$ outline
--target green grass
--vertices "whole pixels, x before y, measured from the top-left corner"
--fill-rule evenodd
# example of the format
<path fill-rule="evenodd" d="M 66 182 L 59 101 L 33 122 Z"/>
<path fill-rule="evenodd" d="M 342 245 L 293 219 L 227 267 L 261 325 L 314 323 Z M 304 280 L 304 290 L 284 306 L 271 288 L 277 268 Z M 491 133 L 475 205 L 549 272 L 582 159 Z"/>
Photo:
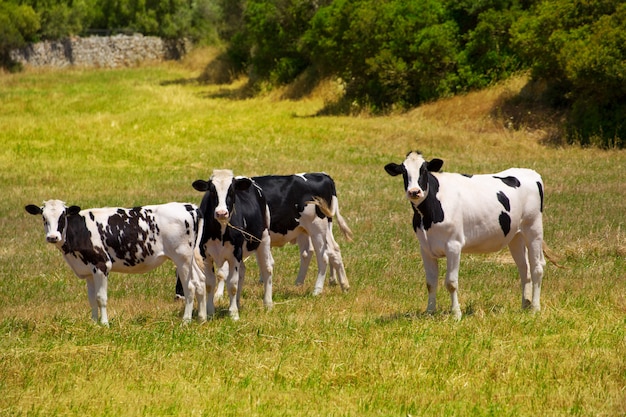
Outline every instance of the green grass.
<path fill-rule="evenodd" d="M 34 72 L 0 76 L 0 303 L 0 416 L 101 415 L 418 416 L 446 415 L 499 416 L 624 415 L 626 411 L 626 174 L 626 152 L 542 146 L 542 130 L 508 130 L 493 107 L 501 97 L 519 90 L 519 81 L 485 91 L 428 105 L 406 114 L 383 117 L 314 117 L 324 105 L 323 93 L 301 101 L 278 100 L 276 94 L 258 98 L 234 99 L 241 84 L 218 87 L 178 82 L 199 75 L 193 67 L 171 64 L 137 69 Z M 342 213 L 356 235 L 352 244 L 338 235 L 352 290 L 344 296 L 337 287 L 326 287 L 323 296 L 313 298 L 314 265 L 303 288 L 292 286 L 299 266 L 295 246 L 275 250 L 274 310 L 264 311 L 256 266 L 250 260 L 239 323 L 225 318 L 226 304 L 220 304 L 218 318 L 205 324 L 181 325 L 182 304 L 174 301 L 174 267 L 169 263 L 147 275 L 111 275 L 109 282 L 109 329 L 91 324 L 84 282 L 75 278 L 56 250 L 45 243 L 41 220 L 27 214 L 22 206 L 52 198 L 87 207 L 201 200 L 190 184 L 197 178 L 208 178 L 213 168 L 230 168 L 241 175 L 325 171 L 336 179 Z M 426 293 L 417 240 L 411 230 L 411 213 L 399 179 L 387 176 L 382 167 L 390 161 L 400 162 L 409 149 L 421 149 L 427 157 L 442 157 L 445 170 L 480 174 L 515 166 L 531 167 L 542 174 L 546 185 L 545 238 L 567 269 L 547 266 L 540 315 L 522 311 L 516 269 L 507 253 L 463 256 L 460 275 L 460 302 L 465 317 L 457 324 L 447 312 L 450 297 L 440 284 L 437 315 L 425 315 Z"/>

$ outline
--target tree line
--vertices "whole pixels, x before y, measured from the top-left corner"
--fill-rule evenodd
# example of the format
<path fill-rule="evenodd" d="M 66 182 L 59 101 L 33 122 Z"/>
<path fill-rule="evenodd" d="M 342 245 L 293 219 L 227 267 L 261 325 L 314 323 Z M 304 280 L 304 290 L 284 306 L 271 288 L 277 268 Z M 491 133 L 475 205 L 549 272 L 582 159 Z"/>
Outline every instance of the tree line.
<path fill-rule="evenodd" d="M 523 71 L 528 71 L 533 79 L 546 84 L 543 101 L 566 110 L 568 139 L 580 143 L 624 147 L 626 139 L 626 2 L 622 0 L 165 0 L 4 0 L 0 5 L 0 58 L 6 65 L 9 49 L 31 42 L 106 31 L 135 32 L 169 38 L 187 37 L 198 43 L 222 43 L 231 72 L 248 74 L 254 84 L 286 85 L 304 74 L 341 79 L 345 87 L 344 105 L 381 112 L 396 108 L 409 108 L 427 101 L 484 87 Z"/>

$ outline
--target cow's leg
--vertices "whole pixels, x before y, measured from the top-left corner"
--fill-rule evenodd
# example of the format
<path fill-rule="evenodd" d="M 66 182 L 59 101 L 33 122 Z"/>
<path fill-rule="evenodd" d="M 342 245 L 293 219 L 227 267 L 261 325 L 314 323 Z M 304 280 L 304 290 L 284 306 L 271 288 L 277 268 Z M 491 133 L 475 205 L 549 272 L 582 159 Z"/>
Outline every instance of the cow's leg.
<path fill-rule="evenodd" d="M 236 302 L 238 310 L 241 310 L 241 293 L 243 292 L 243 288 L 246 270 L 246 267 L 245 260 L 242 260 L 239 265 L 238 274 L 238 289 L 236 297 Z M 225 271 L 227 277 L 228 271 Z"/>
<path fill-rule="evenodd" d="M 241 289 L 239 286 L 240 277 L 239 270 L 243 261 L 235 261 L 231 262 L 229 259 L 229 270 L 226 281 L 226 285 L 229 296 L 230 303 L 229 306 L 229 313 L 230 317 L 234 320 L 239 320 L 239 307 L 237 303 L 238 293 Z"/>
<path fill-rule="evenodd" d="M 543 251 L 543 244 L 542 233 L 534 236 L 527 246 L 529 263 L 533 287 L 532 296 L 532 310 L 537 312 L 541 310 L 540 302 L 541 288 L 544 270 L 545 262 Z"/>
<path fill-rule="evenodd" d="M 262 241 L 256 251 L 257 261 L 262 279 L 264 284 L 264 305 L 269 310 L 273 308 L 273 282 L 272 284 L 274 261 L 271 251 L 271 243 L 268 230 L 263 233 Z"/>
<path fill-rule="evenodd" d="M 339 273 L 333 265 L 332 259 L 328 267 L 329 284 L 333 286 L 337 285 L 337 278 L 339 277 L 341 284 L 341 278 Z M 330 236 L 333 243 L 335 243 L 335 247 L 337 251 L 340 251 L 339 247 L 334 238 L 332 231 L 332 221 L 328 220 L 327 222 L 328 232 L 328 236 Z M 345 278 L 345 269 L 344 274 L 345 281 L 347 284 L 347 278 Z M 346 291 L 348 290 L 343 288 L 345 287 L 342 284 L 342 289 Z M 341 259 L 340 260 L 343 269 L 343 263 Z M 349 283 L 348 286 L 349 289 Z"/>
<path fill-rule="evenodd" d="M 183 321 L 187 323 L 192 320 L 194 298 L 197 297 L 198 305 L 198 319 L 201 321 L 206 321 L 206 285 L 203 281 L 200 268 L 196 265 L 192 254 L 191 259 L 178 259 L 175 261 L 177 268 L 177 273 L 181 282 L 185 299 L 185 308 L 183 316 Z"/>
<path fill-rule="evenodd" d="M 94 322 L 98 323 L 98 301 L 97 303 L 95 284 L 93 275 L 88 275 L 90 276 L 85 277 L 89 303 L 91 308 L 91 317 Z"/>
<path fill-rule="evenodd" d="M 310 238 L 316 255 L 318 270 L 315 286 L 312 294 L 316 296 L 322 293 L 324 285 L 326 273 L 329 261 L 327 248 L 328 249 L 326 234 L 327 230 L 325 224 L 320 221 L 314 221 L 309 228 Z"/>
<path fill-rule="evenodd" d="M 332 278 L 333 273 L 336 272 L 343 292 L 347 292 L 350 287 L 347 278 L 339 246 L 335 240 L 329 228 L 329 232 L 327 235 L 327 249 L 329 264 L 329 272 Z"/>
<path fill-rule="evenodd" d="M 312 243 L 308 235 L 309 234 L 301 233 L 297 237 L 297 243 L 299 248 L 300 256 L 300 266 L 297 278 L 295 282 L 295 286 L 299 286 L 303 285 L 306 277 L 311 260 L 313 256 L 314 250 Z"/>
<path fill-rule="evenodd" d="M 451 313 L 456 320 L 461 320 L 462 314 L 458 299 L 458 277 L 460 265 L 461 248 L 454 245 L 449 245 L 448 251 L 446 255 L 447 267 L 445 284 L 450 294 L 451 302 Z"/>
<path fill-rule="evenodd" d="M 526 246 L 522 235 L 518 233 L 508 245 L 512 256 L 517 266 L 520 278 L 522 301 L 522 309 L 530 308 L 531 304 L 532 290 L 532 284 L 528 262 Z"/>
<path fill-rule="evenodd" d="M 176 271 L 176 278 L 177 278 L 176 282 L 175 295 L 175 299 L 185 299 L 183 286 L 181 281 L 178 269 Z"/>
<path fill-rule="evenodd" d="M 421 251 L 422 259 L 426 275 L 426 283 L 428 295 L 427 313 L 433 314 L 436 310 L 436 297 L 438 285 L 438 259 L 424 253 L 424 251 Z"/>
<path fill-rule="evenodd" d="M 107 308 L 107 296 L 108 274 L 98 269 L 97 268 L 93 275 L 93 279 L 94 285 L 96 302 L 99 309 L 100 315 L 100 323 L 105 326 L 109 325 L 108 321 Z M 92 307 L 92 318 L 93 316 L 93 305 Z"/>
<path fill-rule="evenodd" d="M 206 291 L 206 313 L 208 317 L 213 317 L 215 313 L 214 297 L 216 286 L 216 278 L 214 270 L 214 263 L 213 258 L 207 256 L 204 260 L 204 268 L 206 283 L 205 281 Z"/>
<path fill-rule="evenodd" d="M 214 296 L 216 302 L 224 296 L 224 289 L 225 281 L 228 275 L 228 262 L 224 262 L 221 268 L 218 269 L 216 273 L 217 284 Z"/>
<path fill-rule="evenodd" d="M 190 270 L 189 265 L 177 264 L 177 274 L 180 281 L 184 296 L 185 300 L 185 307 L 183 315 L 183 321 L 187 323 L 191 321 L 192 317 L 193 307 L 193 302 L 195 295 L 195 288 L 193 288 L 193 283 L 190 279 Z"/>

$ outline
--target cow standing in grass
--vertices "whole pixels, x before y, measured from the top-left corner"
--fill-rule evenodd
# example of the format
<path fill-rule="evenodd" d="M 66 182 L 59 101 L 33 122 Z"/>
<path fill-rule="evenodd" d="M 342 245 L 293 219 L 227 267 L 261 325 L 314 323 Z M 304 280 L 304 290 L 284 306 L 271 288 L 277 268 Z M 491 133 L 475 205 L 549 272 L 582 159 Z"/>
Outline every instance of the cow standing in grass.
<path fill-rule="evenodd" d="M 346 238 L 351 239 L 352 233 L 346 222 L 339 212 L 339 205 L 334 180 L 326 173 L 304 173 L 292 175 L 272 175 L 252 177 L 253 182 L 260 186 L 269 207 L 271 220 L 269 230 L 272 247 L 280 247 L 290 243 L 297 243 L 300 251 L 300 268 L 295 284 L 302 285 L 306 276 L 310 262 L 315 253 L 317 261 L 318 272 L 313 295 L 319 295 L 323 290 L 326 272 L 329 268 L 330 284 L 336 284 L 335 274 L 344 292 L 348 291 L 349 286 L 339 246 L 332 233 L 333 219 L 336 219 L 340 229 Z M 219 280 L 215 298 L 221 297 L 223 293 L 223 281 Z M 178 279 L 176 290 L 178 295 L 182 296 L 182 287 Z M 224 275 L 222 270 L 217 273 Z"/>
<path fill-rule="evenodd" d="M 172 203 L 131 208 L 95 208 L 82 210 L 77 206 L 67 206 L 61 200 L 48 200 L 41 207 L 33 204 L 25 206 L 26 211 L 33 215 L 42 215 L 47 241 L 57 247 L 62 253 L 66 262 L 78 277 L 86 280 L 89 300 L 92 312 L 92 319 L 97 322 L 100 314 L 100 323 L 108 326 L 107 303 L 107 280 L 110 272 L 133 273 L 146 273 L 158 267 L 168 258 L 174 262 L 182 280 L 186 303 L 183 320 L 190 321 L 192 317 L 194 295 L 197 296 L 199 320 L 206 320 L 206 299 L 204 278 L 201 270 L 194 260 L 194 251 L 202 223 L 198 209 L 195 205 L 186 203 Z"/>
<path fill-rule="evenodd" d="M 205 193 L 200 208 L 204 218 L 204 224 L 200 242 L 198 246 L 201 255 L 204 260 L 207 290 L 207 313 L 212 316 L 215 312 L 214 301 L 214 294 L 216 287 L 215 267 L 220 270 L 226 261 L 228 265 L 228 274 L 226 281 L 230 301 L 229 312 L 232 319 L 239 320 L 240 299 L 245 273 L 244 259 L 250 254 L 255 253 L 260 270 L 260 275 L 264 285 L 264 304 L 269 310 L 272 306 L 272 277 L 274 260 L 271 254 L 269 233 L 270 215 L 265 199 L 260 188 L 256 186 L 249 177 L 234 177 L 231 170 L 214 170 L 209 181 L 197 180 L 192 184 L 195 189 Z"/>
<path fill-rule="evenodd" d="M 450 173 L 439 173 L 444 161 L 437 158 L 427 162 L 419 152 L 409 152 L 402 164 L 390 163 L 385 166 L 386 172 L 392 176 L 403 175 L 404 188 L 413 210 L 413 228 L 419 240 L 425 270 L 428 293 L 428 312 L 436 311 L 436 294 L 438 282 L 438 258 L 447 257 L 447 267 L 445 283 L 451 297 L 451 311 L 455 318 L 460 319 L 462 315 L 458 300 L 458 276 L 461 252 L 474 253 L 485 253 L 498 251 L 507 245 L 519 270 L 522 294 L 522 308 L 531 308 L 535 311 L 540 311 L 540 294 L 544 267 L 542 214 L 543 208 L 543 183 L 539 174 L 529 169 L 512 168 L 498 173 L 472 176 Z"/>

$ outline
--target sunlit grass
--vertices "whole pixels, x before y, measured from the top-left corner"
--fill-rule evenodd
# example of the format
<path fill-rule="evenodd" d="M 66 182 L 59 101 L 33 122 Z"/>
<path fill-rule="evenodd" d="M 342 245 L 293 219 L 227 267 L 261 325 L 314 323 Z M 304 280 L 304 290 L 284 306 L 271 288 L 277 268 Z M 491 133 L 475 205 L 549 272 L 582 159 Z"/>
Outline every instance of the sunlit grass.
<path fill-rule="evenodd" d="M 520 89 L 524 80 L 426 105 L 409 113 L 378 117 L 315 116 L 328 98 L 327 90 L 301 101 L 280 100 L 280 92 L 253 99 L 233 99 L 244 82 L 228 86 L 207 86 L 185 81 L 199 75 L 197 62 L 133 69 L 36 72 L 0 76 L 1 135 L 0 184 L 4 197 L 0 202 L 0 415 L 296 415 L 300 416 L 407 415 L 623 415 L 626 411 L 626 311 L 625 152 L 542 145 L 543 132 L 529 128 L 511 130 L 494 109 L 502 96 Z M 201 200 L 190 184 L 221 166 L 242 175 L 326 171 L 336 179 L 341 209 L 356 237 L 350 244 L 337 233 L 352 290 L 347 295 L 329 285 L 321 297 L 312 297 L 314 265 L 303 288 L 293 286 L 299 263 L 295 246 L 275 250 L 275 309 L 265 312 L 255 262 L 249 261 L 240 323 L 225 318 L 226 305 L 221 303 L 215 321 L 181 326 L 182 303 L 174 301 L 174 267 L 170 263 L 146 275 L 112 275 L 109 281 L 109 329 L 91 324 L 84 282 L 75 278 L 57 251 L 45 244 L 41 220 L 25 213 L 23 205 L 55 197 L 85 207 Z M 542 173 L 546 186 L 545 237 L 566 268 L 546 267 L 541 314 L 522 312 L 516 269 L 507 253 L 463 256 L 460 274 L 460 301 L 465 317 L 457 324 L 448 313 L 449 297 L 442 285 L 438 295 L 439 313 L 425 316 L 426 293 L 417 240 L 410 228 L 412 211 L 402 195 L 402 184 L 382 170 L 386 162 L 400 162 L 409 149 L 419 149 L 428 157 L 443 157 L 445 170 L 472 173 L 496 171 L 512 166 L 528 166 Z"/>

